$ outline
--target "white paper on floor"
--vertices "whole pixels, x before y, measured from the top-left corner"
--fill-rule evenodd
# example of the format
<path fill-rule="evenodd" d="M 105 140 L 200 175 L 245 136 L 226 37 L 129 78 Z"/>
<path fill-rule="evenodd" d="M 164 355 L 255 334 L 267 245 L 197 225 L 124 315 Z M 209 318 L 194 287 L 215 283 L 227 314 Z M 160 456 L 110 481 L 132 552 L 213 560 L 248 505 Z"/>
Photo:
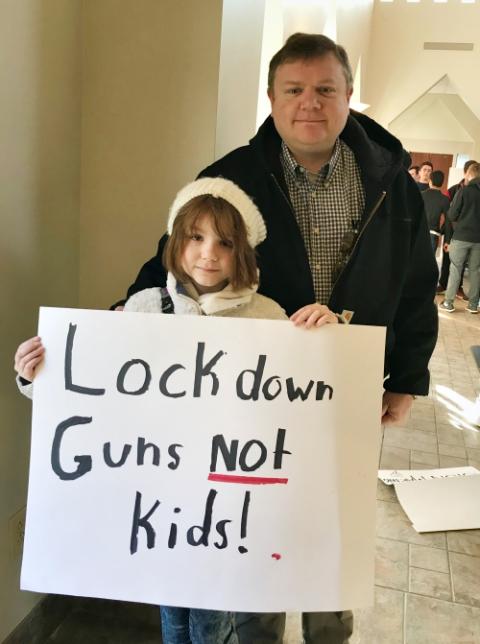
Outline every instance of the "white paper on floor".
<path fill-rule="evenodd" d="M 379 470 L 378 474 L 378 478 L 388 485 L 393 485 L 402 482 L 409 482 L 442 478 L 465 476 L 475 474 L 480 474 L 479 470 L 471 466 L 465 466 L 465 467 L 415 470 Z"/>
<path fill-rule="evenodd" d="M 447 468 L 422 471 L 430 474 L 429 478 L 421 477 L 419 481 L 408 477 L 408 473 L 418 475 L 419 471 L 401 471 L 407 478 L 400 482 L 395 482 L 395 488 L 399 502 L 412 523 L 417 532 L 427 532 L 472 529 L 480 529 L 480 472 L 473 467 L 466 468 Z"/>

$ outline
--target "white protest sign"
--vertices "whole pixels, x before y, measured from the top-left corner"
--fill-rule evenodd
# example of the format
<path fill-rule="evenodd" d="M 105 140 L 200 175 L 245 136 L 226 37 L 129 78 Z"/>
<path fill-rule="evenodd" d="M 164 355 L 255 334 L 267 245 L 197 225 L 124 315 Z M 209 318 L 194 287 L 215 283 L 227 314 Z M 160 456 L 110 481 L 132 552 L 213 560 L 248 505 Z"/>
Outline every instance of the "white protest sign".
<path fill-rule="evenodd" d="M 35 382 L 27 520 L 21 586 L 27 590 L 203 608 L 245 611 L 329 611 L 371 605 L 373 597 L 376 476 L 379 449 L 384 340 L 383 328 L 334 325 L 311 331 L 297 329 L 289 322 L 41 308 L 39 331 L 46 349 L 45 363 Z"/>

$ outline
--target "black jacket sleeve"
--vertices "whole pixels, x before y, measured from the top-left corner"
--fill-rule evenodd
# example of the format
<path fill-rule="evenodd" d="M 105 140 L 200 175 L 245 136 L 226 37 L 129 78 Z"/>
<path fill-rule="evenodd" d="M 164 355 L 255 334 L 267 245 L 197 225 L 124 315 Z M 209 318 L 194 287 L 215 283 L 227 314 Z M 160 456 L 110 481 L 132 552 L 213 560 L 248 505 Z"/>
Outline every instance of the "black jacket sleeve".
<path fill-rule="evenodd" d="M 454 222 L 459 218 L 460 212 L 462 208 L 462 204 L 463 200 L 464 190 L 459 190 L 456 194 L 451 204 L 448 212 L 448 216 L 451 221 Z"/>
<path fill-rule="evenodd" d="M 428 364 L 436 343 L 438 331 L 438 311 L 434 300 L 438 274 L 438 269 L 431 249 L 429 231 L 422 203 L 417 201 L 416 205 L 411 201 L 413 207 L 411 213 L 413 226 L 410 257 L 407 267 L 406 277 L 398 307 L 393 324 L 394 346 L 389 358 L 389 376 L 384 385 L 387 390 L 394 392 L 427 395 L 429 388 L 429 377 Z"/>
<path fill-rule="evenodd" d="M 115 303 L 109 308 L 112 310 L 118 306 L 122 306 L 129 297 L 138 292 L 145 289 L 159 286 L 163 288 L 166 284 L 166 272 L 162 262 L 162 254 L 168 237 L 165 234 L 158 243 L 157 254 L 145 263 L 140 270 L 135 280 L 128 289 L 126 298 Z"/>

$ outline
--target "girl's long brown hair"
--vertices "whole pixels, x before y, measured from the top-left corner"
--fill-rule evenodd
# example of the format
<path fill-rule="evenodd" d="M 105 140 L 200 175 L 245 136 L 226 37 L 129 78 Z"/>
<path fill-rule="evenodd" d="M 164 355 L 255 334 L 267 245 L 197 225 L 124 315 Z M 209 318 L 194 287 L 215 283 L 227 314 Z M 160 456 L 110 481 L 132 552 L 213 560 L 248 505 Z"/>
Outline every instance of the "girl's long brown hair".
<path fill-rule="evenodd" d="M 185 245 L 195 230 L 195 223 L 201 217 L 207 215 L 211 217 L 213 226 L 219 237 L 232 243 L 233 247 L 232 276 L 230 282 L 233 288 L 237 290 L 252 286 L 258 282 L 258 275 L 255 251 L 248 243 L 246 226 L 244 221 L 237 209 L 223 198 L 210 195 L 202 195 L 193 198 L 180 209 L 174 221 L 172 232 L 163 251 L 163 263 L 166 269 L 173 274 L 179 282 L 187 282 L 191 279 L 182 268 L 182 258 Z"/>

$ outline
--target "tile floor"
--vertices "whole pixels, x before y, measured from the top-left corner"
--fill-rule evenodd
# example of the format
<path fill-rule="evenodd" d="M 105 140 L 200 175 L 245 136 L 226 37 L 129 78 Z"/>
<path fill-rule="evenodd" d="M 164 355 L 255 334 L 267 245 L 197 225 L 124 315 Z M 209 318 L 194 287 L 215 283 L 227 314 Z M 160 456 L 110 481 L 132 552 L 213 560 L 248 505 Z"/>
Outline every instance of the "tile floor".
<path fill-rule="evenodd" d="M 421 534 L 416 532 L 397 501 L 394 489 L 378 481 L 377 503 L 376 580 L 376 603 L 373 609 L 354 611 L 355 630 L 349 644 L 480 644 L 480 530 Z M 380 469 L 421 469 L 470 465 L 480 468 L 480 428 L 473 422 L 480 413 L 480 404 L 475 410 L 474 402 L 480 391 L 480 372 L 471 351 L 471 345 L 480 345 L 480 316 L 465 312 L 466 303 L 456 300 L 457 311 L 453 313 L 440 312 L 440 335 L 431 364 L 432 383 L 429 396 L 415 400 L 409 422 L 405 428 L 385 428 L 380 463 Z M 286 644 L 300 644 L 298 616 L 291 616 Z"/>
<path fill-rule="evenodd" d="M 376 589 L 376 604 L 374 608 L 356 613 L 356 630 L 350 644 L 480 644 L 480 530 L 422 534 L 416 533 L 397 501 L 393 489 L 378 482 Z M 471 465 L 480 468 L 480 428 L 474 423 L 480 412 L 474 403 L 480 392 L 480 373 L 470 347 L 480 344 L 480 315 L 471 315 L 465 311 L 466 303 L 456 300 L 454 313 L 440 312 L 440 336 L 430 365 L 432 378 L 429 398 L 416 399 L 407 428 L 385 428 L 380 463 L 380 468 L 423 468 Z"/>
<path fill-rule="evenodd" d="M 397 501 L 394 490 L 379 481 L 377 498 L 376 601 L 374 608 L 355 612 L 355 631 L 350 644 L 480 644 L 480 530 L 423 534 L 416 533 Z M 455 313 L 440 312 L 440 337 L 431 363 L 432 379 L 430 395 L 415 401 L 410 420 L 405 428 L 385 428 L 379 467 L 386 469 L 424 468 L 474 465 L 480 469 L 480 428 L 473 423 L 475 411 L 473 403 L 480 392 L 480 373 L 471 351 L 471 345 L 480 345 L 480 315 L 471 315 L 464 311 L 466 304 L 457 300 Z M 151 613 L 141 628 L 129 622 L 124 610 L 116 616 L 108 609 L 100 618 L 97 611 L 74 611 L 45 644 L 152 644 L 161 642 L 158 627 L 158 612 L 152 611 L 152 607 L 143 607 Z M 301 644 L 299 615 L 290 614 L 284 644 Z"/>

